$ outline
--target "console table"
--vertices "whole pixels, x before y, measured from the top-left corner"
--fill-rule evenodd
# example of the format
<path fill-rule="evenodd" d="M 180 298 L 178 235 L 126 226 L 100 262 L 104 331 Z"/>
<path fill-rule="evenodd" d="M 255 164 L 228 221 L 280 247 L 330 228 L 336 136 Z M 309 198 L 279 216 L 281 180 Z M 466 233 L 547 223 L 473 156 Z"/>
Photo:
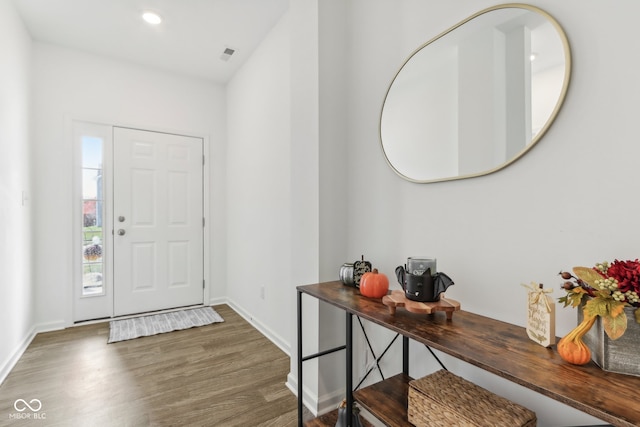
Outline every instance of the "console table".
<path fill-rule="evenodd" d="M 640 392 L 640 377 L 602 371 L 594 362 L 581 366 L 574 366 L 562 360 L 555 350 L 540 346 L 529 339 L 524 328 L 461 310 L 456 312 L 450 321 L 443 312 L 429 315 L 412 313 L 399 308 L 393 316 L 380 300 L 361 296 L 358 289 L 346 286 L 339 281 L 297 286 L 298 334 L 298 399 L 299 425 L 302 426 L 302 365 L 304 361 L 335 351 L 346 350 L 346 390 L 353 390 L 352 375 L 352 321 L 354 315 L 401 334 L 403 338 L 403 373 L 347 395 L 347 412 L 352 411 L 354 400 L 385 423 L 394 426 L 410 426 L 407 420 L 407 392 L 410 379 L 408 357 L 409 339 L 438 350 L 617 426 L 640 426 L 640 405 L 637 397 Z M 346 314 L 346 342 L 343 346 L 306 356 L 302 354 L 302 298 L 305 294 L 344 310 Z"/>

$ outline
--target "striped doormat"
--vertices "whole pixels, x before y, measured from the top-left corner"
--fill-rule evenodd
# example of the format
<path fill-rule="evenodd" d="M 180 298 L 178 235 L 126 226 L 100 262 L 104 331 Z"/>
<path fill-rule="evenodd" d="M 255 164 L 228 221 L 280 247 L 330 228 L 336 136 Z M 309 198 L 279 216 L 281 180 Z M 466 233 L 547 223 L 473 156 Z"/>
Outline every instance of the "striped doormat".
<path fill-rule="evenodd" d="M 110 331 L 108 343 L 113 343 L 145 336 L 149 336 L 173 331 L 187 329 L 224 321 L 222 317 L 211 307 L 201 307 L 203 308 L 188 309 L 172 312 L 125 319 L 110 321 Z"/>

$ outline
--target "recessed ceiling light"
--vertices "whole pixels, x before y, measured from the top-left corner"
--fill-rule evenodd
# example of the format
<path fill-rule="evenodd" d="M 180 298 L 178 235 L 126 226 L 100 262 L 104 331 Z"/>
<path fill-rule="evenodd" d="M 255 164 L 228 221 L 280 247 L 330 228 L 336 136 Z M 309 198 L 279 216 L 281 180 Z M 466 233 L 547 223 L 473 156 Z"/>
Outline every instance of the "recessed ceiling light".
<path fill-rule="evenodd" d="M 143 19 L 148 23 L 153 25 L 157 25 L 161 23 L 162 22 L 162 18 L 157 14 L 153 12 L 144 12 L 142 16 Z"/>

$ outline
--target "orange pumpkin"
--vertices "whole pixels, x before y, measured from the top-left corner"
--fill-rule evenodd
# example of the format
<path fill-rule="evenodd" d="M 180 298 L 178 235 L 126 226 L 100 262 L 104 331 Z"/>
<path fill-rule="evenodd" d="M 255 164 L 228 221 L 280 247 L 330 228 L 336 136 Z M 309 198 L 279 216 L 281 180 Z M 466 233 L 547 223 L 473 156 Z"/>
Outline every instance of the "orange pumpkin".
<path fill-rule="evenodd" d="M 562 359 L 572 364 L 581 365 L 588 363 L 591 359 L 591 351 L 582 340 L 582 338 L 590 329 L 596 320 L 596 316 L 585 316 L 584 320 L 574 329 L 570 332 L 558 342 L 557 347 L 558 352 Z"/>
<path fill-rule="evenodd" d="M 387 295 L 389 287 L 389 281 L 386 275 L 378 272 L 378 270 L 374 268 L 372 272 L 368 272 L 363 275 L 360 282 L 360 291 L 362 295 L 372 298 L 381 298 L 386 295 Z"/>

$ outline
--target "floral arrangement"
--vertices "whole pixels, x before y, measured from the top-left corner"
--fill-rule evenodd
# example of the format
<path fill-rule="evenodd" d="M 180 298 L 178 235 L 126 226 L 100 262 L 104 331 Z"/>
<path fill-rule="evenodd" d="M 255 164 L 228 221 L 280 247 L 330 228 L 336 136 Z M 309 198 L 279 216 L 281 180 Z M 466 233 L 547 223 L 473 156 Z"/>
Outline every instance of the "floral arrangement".
<path fill-rule="evenodd" d="M 92 245 L 86 246 L 83 251 L 84 256 L 86 260 L 94 261 L 101 257 L 102 255 L 102 247 L 98 244 L 94 244 Z"/>
<path fill-rule="evenodd" d="M 627 328 L 627 318 L 624 312 L 624 308 L 630 306 L 637 307 L 634 312 L 636 321 L 640 324 L 640 261 L 636 260 L 632 261 L 623 261 L 615 260 L 612 264 L 606 261 L 596 264 L 594 268 L 584 267 L 573 267 L 573 274 L 565 271 L 559 273 L 564 280 L 563 287 L 567 294 L 558 300 L 566 306 L 578 307 L 583 304 L 584 321 L 558 342 L 558 351 L 563 359 L 575 364 L 586 364 L 590 359 L 591 355 L 589 350 L 582 341 L 582 336 L 587 333 L 599 315 L 601 317 L 604 330 L 611 340 L 615 340 L 622 336 Z"/>

